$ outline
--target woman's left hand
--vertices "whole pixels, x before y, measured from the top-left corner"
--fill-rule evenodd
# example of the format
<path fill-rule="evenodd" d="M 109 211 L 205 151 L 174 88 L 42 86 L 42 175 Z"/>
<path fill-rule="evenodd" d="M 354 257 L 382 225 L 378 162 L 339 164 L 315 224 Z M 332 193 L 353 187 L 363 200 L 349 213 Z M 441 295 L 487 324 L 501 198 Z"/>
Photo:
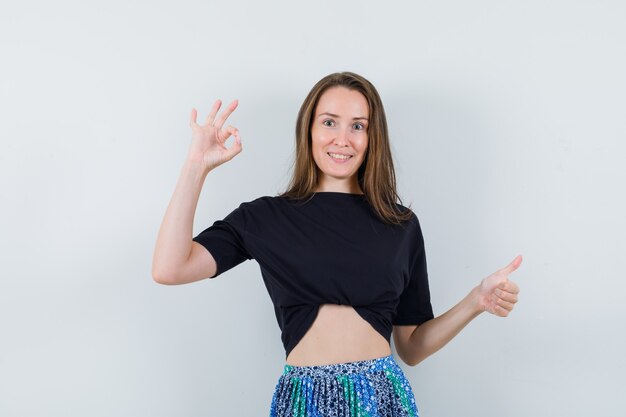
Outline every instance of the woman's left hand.
<path fill-rule="evenodd" d="M 518 300 L 519 286 L 514 282 L 509 280 L 508 276 L 520 266 L 523 257 L 519 254 L 510 264 L 487 277 L 482 280 L 480 284 L 476 289 L 478 293 L 478 302 L 481 311 L 487 311 L 492 314 L 502 317 L 506 317 L 512 310 L 515 304 Z"/>

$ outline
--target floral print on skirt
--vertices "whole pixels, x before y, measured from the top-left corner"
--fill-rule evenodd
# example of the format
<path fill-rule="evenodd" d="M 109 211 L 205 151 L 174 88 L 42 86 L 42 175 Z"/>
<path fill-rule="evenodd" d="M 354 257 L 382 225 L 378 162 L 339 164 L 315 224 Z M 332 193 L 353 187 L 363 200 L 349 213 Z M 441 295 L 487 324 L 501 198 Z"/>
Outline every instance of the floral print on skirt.
<path fill-rule="evenodd" d="M 284 370 L 276 385 L 271 403 L 270 417 L 419 417 L 418 411 L 411 385 L 391 354 L 384 357 L 366 360 L 334 364 L 307 366 L 284 365 Z"/>

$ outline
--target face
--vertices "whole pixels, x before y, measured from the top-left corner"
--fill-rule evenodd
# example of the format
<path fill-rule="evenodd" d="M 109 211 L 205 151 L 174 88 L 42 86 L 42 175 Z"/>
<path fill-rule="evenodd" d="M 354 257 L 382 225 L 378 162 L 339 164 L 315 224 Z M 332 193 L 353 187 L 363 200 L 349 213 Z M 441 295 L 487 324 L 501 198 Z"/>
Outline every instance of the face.
<path fill-rule="evenodd" d="M 321 175 L 318 191 L 360 192 L 357 181 L 357 172 L 364 159 L 368 145 L 368 124 L 369 112 L 367 100 L 360 92 L 340 86 L 327 89 L 319 99 L 311 126 L 312 148 L 313 156 Z"/>

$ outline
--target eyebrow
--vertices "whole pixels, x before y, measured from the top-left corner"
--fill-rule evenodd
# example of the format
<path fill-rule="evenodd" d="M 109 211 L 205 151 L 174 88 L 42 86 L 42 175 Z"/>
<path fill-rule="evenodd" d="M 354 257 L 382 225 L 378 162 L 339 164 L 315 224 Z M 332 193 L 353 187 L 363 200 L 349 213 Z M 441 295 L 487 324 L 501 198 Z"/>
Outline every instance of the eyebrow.
<path fill-rule="evenodd" d="M 327 115 L 333 117 L 341 117 L 338 115 L 326 112 L 323 113 L 322 113 L 317 117 L 320 117 L 324 115 Z M 369 122 L 369 119 L 365 117 L 354 117 L 353 120 L 363 119 L 364 120 L 368 120 Z"/>

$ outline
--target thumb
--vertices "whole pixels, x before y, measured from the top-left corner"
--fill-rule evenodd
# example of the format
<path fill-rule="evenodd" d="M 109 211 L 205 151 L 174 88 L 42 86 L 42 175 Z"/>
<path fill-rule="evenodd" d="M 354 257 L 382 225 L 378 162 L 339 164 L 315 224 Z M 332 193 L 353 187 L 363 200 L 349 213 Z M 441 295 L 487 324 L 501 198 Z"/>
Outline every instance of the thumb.
<path fill-rule="evenodd" d="M 513 271 L 517 270 L 522 261 L 522 256 L 518 255 L 511 263 L 504 268 L 503 269 L 504 272 L 508 274 L 512 273 Z"/>

